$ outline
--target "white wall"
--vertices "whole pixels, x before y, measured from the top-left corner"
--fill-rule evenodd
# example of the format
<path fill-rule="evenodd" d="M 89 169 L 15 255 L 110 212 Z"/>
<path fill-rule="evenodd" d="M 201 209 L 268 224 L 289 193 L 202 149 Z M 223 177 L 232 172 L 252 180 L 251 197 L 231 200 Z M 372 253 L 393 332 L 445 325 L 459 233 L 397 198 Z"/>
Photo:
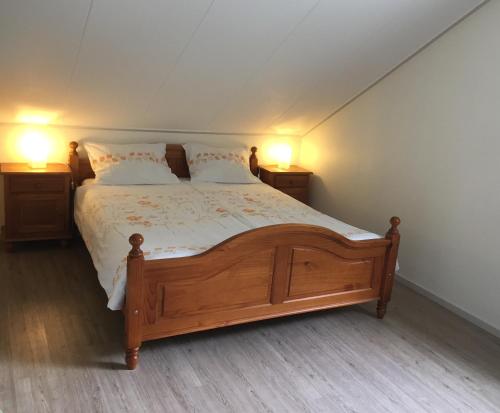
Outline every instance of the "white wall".
<path fill-rule="evenodd" d="M 264 135 L 222 135 L 187 133 L 175 133 L 138 131 L 100 130 L 52 127 L 45 130 L 51 144 L 51 153 L 48 162 L 59 162 L 66 163 L 69 149 L 68 143 L 74 140 L 80 142 L 88 139 L 104 142 L 167 142 L 171 143 L 202 142 L 214 145 L 228 146 L 233 144 L 258 147 L 257 155 L 261 164 L 274 163 L 269 153 L 269 148 L 275 143 L 287 143 L 291 146 L 294 162 L 298 160 L 300 145 L 300 138 L 296 137 Z M 27 127 L 0 124 L 0 162 L 25 162 L 19 147 L 20 138 Z M 4 223 L 3 181 L 0 177 L 0 225 Z"/>
<path fill-rule="evenodd" d="M 315 172 L 312 200 L 315 207 L 355 225 L 383 233 L 387 228 L 390 215 L 400 215 L 402 239 L 400 256 L 401 276 L 500 331 L 500 23 L 500 1 L 491 1 L 304 138 L 302 142 L 301 163 Z"/>

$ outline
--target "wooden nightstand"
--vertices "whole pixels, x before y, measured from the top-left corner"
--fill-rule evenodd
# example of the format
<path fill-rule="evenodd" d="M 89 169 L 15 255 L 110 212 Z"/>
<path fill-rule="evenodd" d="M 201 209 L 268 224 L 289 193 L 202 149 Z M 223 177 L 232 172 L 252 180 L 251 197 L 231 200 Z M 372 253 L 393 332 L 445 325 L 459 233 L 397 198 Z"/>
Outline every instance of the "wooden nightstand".
<path fill-rule="evenodd" d="M 308 204 L 309 192 L 309 178 L 312 172 L 292 164 L 288 169 L 281 169 L 274 165 L 269 165 L 267 166 L 260 166 L 260 177 L 263 182 L 285 193 L 306 204 Z"/>
<path fill-rule="evenodd" d="M 27 164 L 15 163 L 5 163 L 0 165 L 0 172 L 4 177 L 5 227 L 4 235 L 7 249 L 13 249 L 13 242 L 35 240 L 60 239 L 64 243 L 71 238 L 72 227 L 71 222 L 70 201 L 71 169 L 65 164 L 49 164 L 43 169 L 31 169 Z"/>

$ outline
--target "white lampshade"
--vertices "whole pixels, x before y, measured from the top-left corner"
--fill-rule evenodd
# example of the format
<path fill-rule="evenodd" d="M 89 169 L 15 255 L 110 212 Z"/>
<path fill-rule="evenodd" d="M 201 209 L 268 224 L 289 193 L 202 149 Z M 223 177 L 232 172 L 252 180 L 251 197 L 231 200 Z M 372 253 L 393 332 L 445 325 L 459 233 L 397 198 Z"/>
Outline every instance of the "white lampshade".
<path fill-rule="evenodd" d="M 278 168 L 283 169 L 287 169 L 291 166 L 290 165 L 292 154 L 292 150 L 289 144 L 281 144 L 276 147 L 275 155 L 278 166 Z"/>

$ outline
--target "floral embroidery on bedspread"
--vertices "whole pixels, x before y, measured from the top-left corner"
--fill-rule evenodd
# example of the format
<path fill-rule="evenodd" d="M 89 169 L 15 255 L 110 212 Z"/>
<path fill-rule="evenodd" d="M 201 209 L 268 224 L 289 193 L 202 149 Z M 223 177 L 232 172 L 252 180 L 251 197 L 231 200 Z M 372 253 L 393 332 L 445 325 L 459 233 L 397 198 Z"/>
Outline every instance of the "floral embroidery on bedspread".
<path fill-rule="evenodd" d="M 127 238 L 134 232 L 140 232 L 145 238 L 143 248 L 145 259 L 169 258 L 189 256 L 199 254 L 232 236 L 251 229 L 281 223 L 302 223 L 329 227 L 341 234 L 348 237 L 367 233 L 363 231 L 326 216 L 265 185 L 237 185 L 225 186 L 213 184 L 199 185 L 174 185 L 142 187 L 119 186 L 100 186 L 84 193 L 84 207 L 80 207 L 85 215 L 91 216 L 92 236 L 102 240 L 103 248 L 114 248 L 114 254 L 103 251 L 96 245 L 95 252 L 109 261 L 103 267 L 112 271 L 107 277 L 114 291 L 107 291 L 110 297 L 109 308 L 119 308 L 124 296 L 126 272 L 126 256 L 128 252 Z M 109 234 L 122 237 L 119 248 L 105 237 Z M 89 250 L 93 256 L 94 245 L 91 240 Z M 116 251 L 122 251 L 118 256 Z"/>

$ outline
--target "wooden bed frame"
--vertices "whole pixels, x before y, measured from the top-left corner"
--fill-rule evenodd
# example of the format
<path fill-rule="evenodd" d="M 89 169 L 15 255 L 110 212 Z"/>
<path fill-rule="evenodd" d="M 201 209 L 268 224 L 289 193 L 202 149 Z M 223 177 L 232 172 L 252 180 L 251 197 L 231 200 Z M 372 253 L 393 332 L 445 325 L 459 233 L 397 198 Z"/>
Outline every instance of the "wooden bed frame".
<path fill-rule="evenodd" d="M 323 227 L 298 224 L 273 225 L 241 233 L 196 256 L 181 258 L 146 260 L 140 247 L 144 240 L 142 234 L 131 234 L 129 241 L 132 247 L 128 255 L 126 297 L 124 309 L 126 364 L 129 369 L 136 369 L 140 345 L 145 341 L 254 321 L 378 300 L 377 317 L 383 318 L 391 295 L 400 237 L 398 229 L 401 220 L 394 216 L 390 221 L 391 227 L 384 238 L 364 241 L 352 241 L 337 233 Z M 83 180 L 94 176 L 88 158 L 77 155 L 77 142 L 71 142 L 69 161 L 75 185 L 80 185 Z M 190 177 L 183 146 L 167 144 L 166 159 L 173 172 L 180 177 Z M 250 158 L 250 170 L 258 176 L 257 148 L 252 147 Z"/>

